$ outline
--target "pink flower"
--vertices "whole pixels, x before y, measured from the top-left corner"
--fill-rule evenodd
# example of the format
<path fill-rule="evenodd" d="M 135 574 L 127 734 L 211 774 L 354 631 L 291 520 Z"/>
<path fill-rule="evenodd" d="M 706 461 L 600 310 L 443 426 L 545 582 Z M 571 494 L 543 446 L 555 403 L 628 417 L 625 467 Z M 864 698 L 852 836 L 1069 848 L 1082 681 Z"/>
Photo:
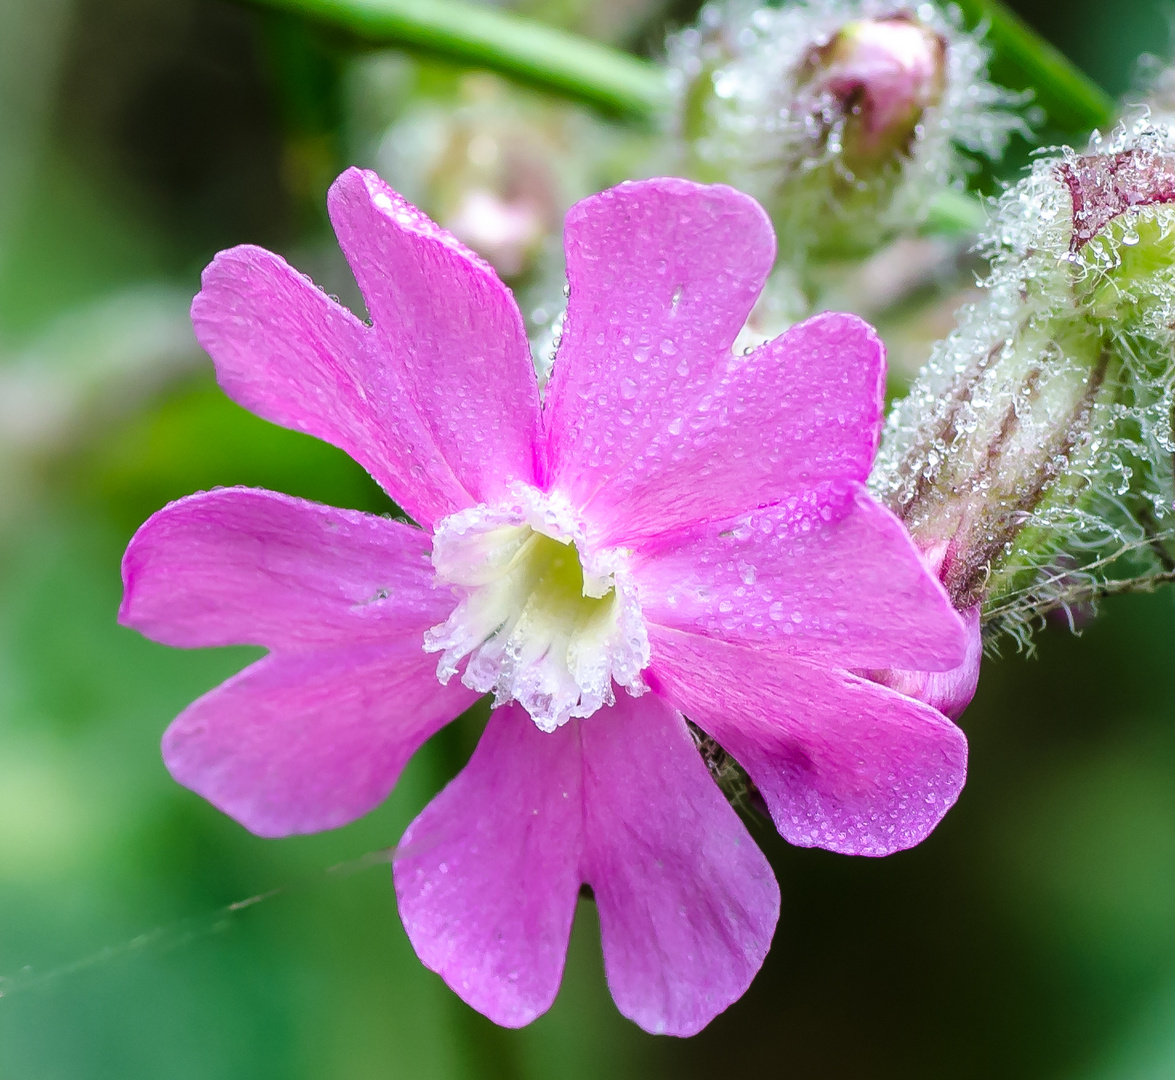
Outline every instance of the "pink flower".
<path fill-rule="evenodd" d="M 259 835 L 275 836 L 340 827 L 383 801 L 410 755 L 439 728 L 491 690 L 497 705 L 470 763 L 407 829 L 394 868 L 401 917 L 417 953 L 466 1001 L 502 1025 L 521 1026 L 547 1010 L 556 994 L 581 882 L 595 892 L 608 981 L 619 1009 L 649 1031 L 693 1034 L 744 992 L 764 959 L 777 921 L 779 894 L 769 865 L 706 770 L 683 713 L 745 766 L 784 837 L 796 844 L 876 856 L 919 843 L 956 799 L 965 775 L 965 737 L 936 710 L 848 673 L 848 668 L 950 669 L 963 659 L 963 626 L 896 519 L 864 493 L 880 425 L 884 350 L 869 326 L 849 315 L 820 315 L 745 357 L 729 351 L 773 263 L 773 232 L 758 204 L 734 190 L 669 179 L 626 184 L 576 205 L 566 219 L 569 313 L 552 380 L 542 405 L 517 305 L 490 268 L 369 173 L 350 169 L 331 188 L 328 208 L 374 322 L 367 326 L 273 254 L 251 246 L 221 253 L 206 271 L 192 318 L 228 395 L 261 416 L 336 444 L 361 462 L 420 527 L 240 487 L 194 495 L 162 509 L 139 530 L 125 556 L 122 622 L 172 646 L 259 644 L 270 654 L 188 707 L 165 734 L 163 750 L 171 774 Z"/>

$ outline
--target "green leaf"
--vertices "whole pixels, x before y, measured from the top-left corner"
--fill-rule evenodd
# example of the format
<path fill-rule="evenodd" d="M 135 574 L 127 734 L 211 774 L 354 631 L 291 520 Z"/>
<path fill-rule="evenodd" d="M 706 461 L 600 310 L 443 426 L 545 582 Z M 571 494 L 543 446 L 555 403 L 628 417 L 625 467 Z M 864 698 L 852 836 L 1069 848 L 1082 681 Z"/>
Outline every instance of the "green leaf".
<path fill-rule="evenodd" d="M 299 14 L 344 30 L 374 44 L 409 46 L 498 71 L 607 109 L 643 118 L 653 118 L 667 105 L 669 92 L 664 70 L 647 61 L 531 20 L 460 0 L 250 0 L 263 6 Z"/>
<path fill-rule="evenodd" d="M 1036 100 L 1057 126 L 1065 130 L 1085 132 L 1093 128 L 1105 128 L 1113 124 L 1117 111 L 1114 100 L 1055 47 L 1045 40 L 999 0 L 955 0 L 971 24 L 987 23 L 987 39 L 995 52 L 996 62 L 1020 76 L 1018 88 L 1032 88 Z"/>

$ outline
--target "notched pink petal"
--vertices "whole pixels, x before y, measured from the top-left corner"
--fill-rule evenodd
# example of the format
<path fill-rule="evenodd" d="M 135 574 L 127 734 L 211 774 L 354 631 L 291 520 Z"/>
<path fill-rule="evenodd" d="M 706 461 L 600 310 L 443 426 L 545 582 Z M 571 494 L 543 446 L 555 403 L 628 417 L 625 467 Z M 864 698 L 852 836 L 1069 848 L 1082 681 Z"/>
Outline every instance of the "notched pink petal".
<path fill-rule="evenodd" d="M 402 523 L 353 511 L 337 509 L 263 490 L 234 487 L 188 496 L 156 512 L 136 533 L 123 558 L 124 595 L 118 619 L 156 641 L 181 647 L 251 644 L 286 650 L 304 650 L 325 645 L 411 639 L 420 647 L 424 630 L 445 618 L 454 601 L 448 590 L 434 588 L 428 534 Z"/>
<path fill-rule="evenodd" d="M 774 236 L 766 214 L 753 199 L 728 187 L 665 178 L 625 183 L 578 203 L 567 215 L 564 240 L 570 289 L 567 317 L 546 399 L 552 482 L 581 506 L 638 454 L 651 438 L 688 414 L 725 367 L 731 346 L 761 289 L 774 259 Z"/>
<path fill-rule="evenodd" d="M 173 777 L 256 834 L 271 837 L 316 832 L 344 825 L 373 809 L 388 795 L 409 758 L 429 736 L 472 704 L 478 696 L 454 680 L 448 687 L 438 686 L 431 663 L 415 642 L 345 646 L 321 651 L 269 655 L 194 702 L 171 724 L 163 739 L 163 758 Z"/>
<path fill-rule="evenodd" d="M 592 526 L 603 543 L 626 543 L 697 522 L 727 518 L 833 480 L 866 481 L 875 455 L 882 421 L 885 374 L 885 349 L 873 328 L 852 314 L 824 313 L 795 326 L 747 356 L 730 355 L 715 382 L 689 413 L 673 417 L 596 497 L 591 507 Z"/>
<path fill-rule="evenodd" d="M 930 573 L 901 523 L 854 482 L 824 485 L 733 520 L 710 523 L 650 539 L 639 546 L 632 565 L 646 619 L 666 626 L 850 668 L 904 667 L 928 671 L 951 670 L 963 661 L 967 647 L 967 635 L 942 586 Z"/>
<path fill-rule="evenodd" d="M 324 294 L 277 255 L 246 244 L 218 254 L 202 275 L 202 289 L 191 305 L 195 337 L 215 362 L 219 383 L 230 398 L 264 419 L 314 436 L 341 448 L 361 464 L 405 511 L 425 525 L 474 501 L 447 465 L 419 417 L 395 366 L 387 362 L 375 337 L 351 312 Z"/>
<path fill-rule="evenodd" d="M 742 765 L 763 796 L 782 836 L 795 845 L 820 847 L 846 854 L 881 856 L 916 845 L 928 835 L 957 799 L 966 777 L 967 745 L 962 731 L 931 707 L 855 676 L 656 626 L 650 628 L 653 656 L 649 674 L 651 685 L 707 732 Z"/>
<path fill-rule="evenodd" d="M 535 482 L 540 426 L 538 387 L 523 321 L 512 295 L 490 266 L 393 191 L 373 172 L 350 168 L 332 184 L 327 203 L 334 227 L 366 301 L 383 363 L 395 371 L 441 455 L 474 502 L 487 502 L 504 494 L 512 481 Z"/>
<path fill-rule="evenodd" d="M 509 1027 L 523 1026 L 550 1008 L 559 987 L 578 894 L 583 818 L 579 741 L 574 721 L 552 733 L 541 732 L 522 709 L 512 705 L 495 711 L 468 765 L 425 809 L 404 834 L 394 864 L 396 890 L 405 930 L 422 963 L 441 976 L 463 1000 L 498 1024 Z"/>
<path fill-rule="evenodd" d="M 599 912 L 605 967 L 609 986 L 620 1011 L 649 1032 L 686 1036 L 698 1032 L 746 991 L 767 954 L 779 914 L 779 892 L 771 868 L 708 773 L 682 719 L 666 703 L 649 694 L 638 699 L 619 693 L 616 704 L 582 721 L 586 844 L 582 875 L 593 887 Z"/>

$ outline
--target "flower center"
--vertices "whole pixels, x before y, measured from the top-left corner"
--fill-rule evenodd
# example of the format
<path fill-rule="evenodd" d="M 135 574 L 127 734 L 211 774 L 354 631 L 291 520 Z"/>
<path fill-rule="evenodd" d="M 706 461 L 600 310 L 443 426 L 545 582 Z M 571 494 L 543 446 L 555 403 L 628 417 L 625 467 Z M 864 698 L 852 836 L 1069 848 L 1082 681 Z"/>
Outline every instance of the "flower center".
<path fill-rule="evenodd" d="M 552 731 L 572 717 L 585 717 L 614 700 L 613 681 L 637 696 L 646 689 L 640 674 L 650 658 L 648 640 L 634 586 L 624 571 L 624 553 L 614 549 L 582 556 L 589 550 L 568 509 L 541 492 L 519 485 L 510 501 L 496 506 L 481 505 L 454 514 L 440 522 L 434 536 L 433 562 L 439 581 L 453 586 L 462 596 L 448 620 L 425 633 L 425 651 L 442 653 L 436 673 L 446 684 L 463 658 L 469 657 L 461 681 L 474 691 L 495 693 L 495 706 L 517 700 L 542 730 Z"/>

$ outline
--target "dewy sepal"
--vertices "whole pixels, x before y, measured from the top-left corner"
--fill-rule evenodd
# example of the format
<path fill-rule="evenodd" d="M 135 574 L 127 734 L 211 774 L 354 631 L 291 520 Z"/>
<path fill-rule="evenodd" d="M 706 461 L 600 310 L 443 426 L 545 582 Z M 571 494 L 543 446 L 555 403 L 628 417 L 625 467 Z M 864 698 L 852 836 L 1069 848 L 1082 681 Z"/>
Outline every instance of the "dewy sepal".
<path fill-rule="evenodd" d="M 1084 155 L 1065 148 L 1037 160 L 1030 175 L 1001 197 L 981 246 L 993 261 L 982 299 L 961 313 L 958 328 L 940 344 L 910 392 L 890 416 L 871 487 L 909 527 L 961 612 L 978 605 L 988 631 L 1003 628 L 1025 639 L 1035 618 L 1057 607 L 1073 611 L 1108 591 L 1151 587 L 1175 568 L 1170 542 L 1175 527 L 1172 424 L 1175 330 L 1175 144 L 1167 128 L 1142 118 L 1093 143 Z"/>

